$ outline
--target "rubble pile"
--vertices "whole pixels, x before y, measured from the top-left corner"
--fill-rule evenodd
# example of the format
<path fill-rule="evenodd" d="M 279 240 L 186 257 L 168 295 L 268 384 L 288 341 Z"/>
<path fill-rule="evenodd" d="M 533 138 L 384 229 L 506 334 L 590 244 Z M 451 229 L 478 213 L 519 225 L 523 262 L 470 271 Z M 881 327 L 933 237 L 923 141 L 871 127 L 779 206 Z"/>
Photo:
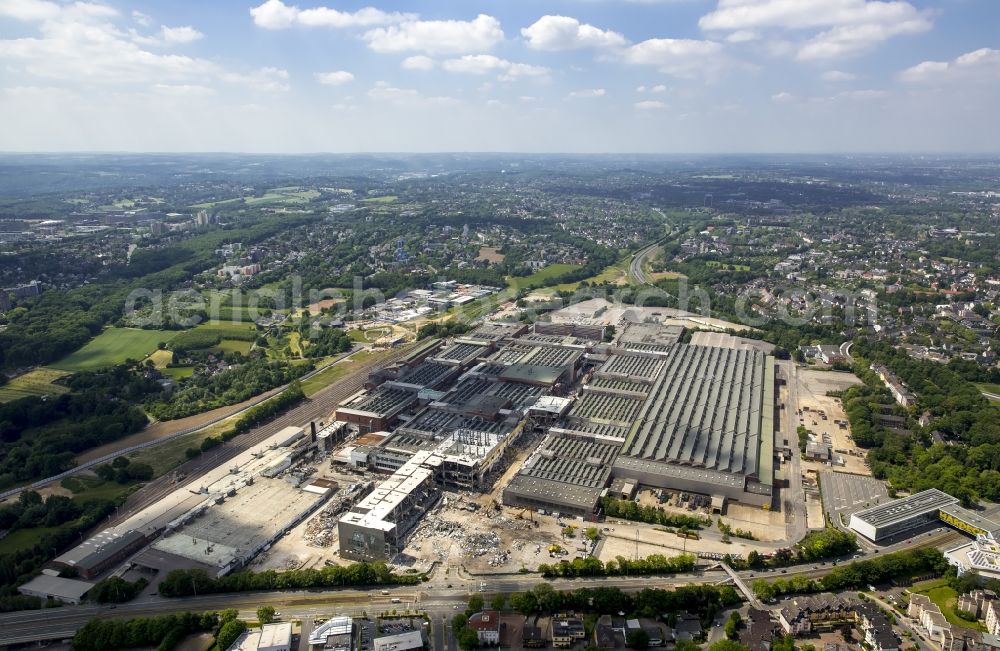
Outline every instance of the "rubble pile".
<path fill-rule="evenodd" d="M 501 541 L 498 535 L 493 531 L 482 533 L 472 533 L 465 535 L 462 541 L 462 548 L 469 556 L 477 558 L 493 553 L 500 554 L 499 548 Z"/>
<path fill-rule="evenodd" d="M 321 511 L 307 523 L 304 535 L 305 541 L 311 546 L 324 548 L 332 545 L 335 539 L 335 534 L 339 517 L 349 508 L 351 499 L 343 499 L 332 503 Z"/>

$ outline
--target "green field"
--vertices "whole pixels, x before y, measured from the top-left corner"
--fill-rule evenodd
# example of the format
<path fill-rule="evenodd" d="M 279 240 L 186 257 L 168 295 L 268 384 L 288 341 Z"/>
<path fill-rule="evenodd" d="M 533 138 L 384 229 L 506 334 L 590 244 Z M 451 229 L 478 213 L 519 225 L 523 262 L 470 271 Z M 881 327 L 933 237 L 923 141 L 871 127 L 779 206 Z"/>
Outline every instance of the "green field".
<path fill-rule="evenodd" d="M 179 333 L 171 331 L 145 330 L 130 328 L 116 328 L 112 327 L 107 329 L 80 349 L 51 365 L 55 369 L 73 371 L 89 370 L 122 363 L 128 359 L 142 360 L 155 350 L 160 342 L 168 343 Z"/>
<path fill-rule="evenodd" d="M 211 348 L 218 346 L 222 346 L 221 342 L 216 342 L 212 340 L 217 337 L 223 340 L 247 340 L 251 338 L 256 339 L 256 328 L 253 324 L 241 323 L 234 323 L 223 321 L 208 321 L 193 328 L 177 333 L 174 346 L 178 348 L 196 349 Z"/>
<path fill-rule="evenodd" d="M 260 197 L 249 197 L 244 200 L 247 205 L 256 205 L 273 203 L 286 204 L 306 203 L 310 200 L 321 196 L 321 192 L 314 190 L 302 190 L 296 187 L 289 188 L 277 188 L 270 190 L 264 195 Z"/>
<path fill-rule="evenodd" d="M 298 186 L 289 186 L 287 187 L 273 188 L 266 191 L 264 195 L 252 197 L 243 197 L 197 204 L 189 207 L 197 209 L 206 209 L 218 206 L 243 202 L 246 205 L 285 204 L 298 204 L 305 203 L 322 195 L 318 190 L 304 189 Z"/>
<path fill-rule="evenodd" d="M 545 267 L 530 275 L 521 277 L 511 276 L 507 277 L 508 286 L 516 290 L 532 285 L 543 285 L 555 278 L 571 271 L 581 268 L 581 265 L 556 263 Z"/>
<path fill-rule="evenodd" d="M 129 493 L 136 489 L 137 485 L 124 485 L 113 481 L 109 482 L 95 477 L 69 476 L 60 481 L 60 485 L 73 493 L 73 497 L 79 502 L 91 499 L 115 500 L 121 496 Z"/>
<path fill-rule="evenodd" d="M 926 595 L 938 606 L 945 617 L 953 626 L 985 632 L 986 628 L 982 623 L 969 621 L 958 617 L 954 609 L 957 602 L 957 592 L 947 584 L 947 580 L 943 579 L 920 584 L 913 592 Z"/>
<path fill-rule="evenodd" d="M 189 377 L 193 375 L 195 370 L 195 366 L 177 366 L 173 367 L 165 367 L 159 370 L 162 374 L 173 379 L 175 382 Z"/>
<path fill-rule="evenodd" d="M 705 262 L 706 266 L 718 268 L 721 270 L 730 271 L 751 271 L 751 269 L 748 265 L 724 263 L 714 260 L 709 260 Z"/>
<path fill-rule="evenodd" d="M 57 395 L 69 391 L 66 387 L 52 383 L 57 379 L 66 375 L 66 372 L 42 367 L 30 371 L 11 380 L 6 384 L 0 387 L 0 402 L 6 402 L 30 396 Z"/>
<path fill-rule="evenodd" d="M 234 352 L 238 352 L 244 355 L 248 354 L 252 345 L 252 342 L 240 340 L 228 339 L 224 339 L 213 349 L 217 349 L 223 353 Z"/>
<path fill-rule="evenodd" d="M 379 351 L 363 350 L 353 355 L 348 359 L 327 368 L 302 382 L 302 388 L 307 397 L 311 397 L 320 390 L 348 374 L 357 368 L 358 364 L 370 359 L 384 356 L 388 354 L 391 350 Z"/>
<path fill-rule="evenodd" d="M 394 195 L 385 195 L 387 196 L 374 197 L 363 199 L 362 198 L 361 202 L 366 203 L 381 203 L 383 204 L 392 203 L 398 200 L 398 197 Z"/>
<path fill-rule="evenodd" d="M 0 540 L 0 554 L 12 553 L 24 549 L 29 549 L 37 543 L 41 536 L 57 531 L 59 527 L 37 527 L 37 528 L 18 529 Z"/>
<path fill-rule="evenodd" d="M 984 391 L 1000 396 L 1000 384 L 980 383 L 976 383 L 976 386 L 981 390 L 979 391 Z M 1 388 L 0 392 L 2 392 Z"/>

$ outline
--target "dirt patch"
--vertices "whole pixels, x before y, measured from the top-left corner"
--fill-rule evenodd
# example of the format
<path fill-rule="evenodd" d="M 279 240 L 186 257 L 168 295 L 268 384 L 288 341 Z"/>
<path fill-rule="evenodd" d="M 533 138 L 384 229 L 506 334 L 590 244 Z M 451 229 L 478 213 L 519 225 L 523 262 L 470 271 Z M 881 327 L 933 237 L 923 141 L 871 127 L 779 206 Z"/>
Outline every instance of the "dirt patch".
<path fill-rule="evenodd" d="M 503 262 L 505 258 L 504 254 L 499 253 L 498 249 L 494 247 L 481 247 L 478 255 L 476 259 L 478 261 L 486 261 L 492 264 Z"/>

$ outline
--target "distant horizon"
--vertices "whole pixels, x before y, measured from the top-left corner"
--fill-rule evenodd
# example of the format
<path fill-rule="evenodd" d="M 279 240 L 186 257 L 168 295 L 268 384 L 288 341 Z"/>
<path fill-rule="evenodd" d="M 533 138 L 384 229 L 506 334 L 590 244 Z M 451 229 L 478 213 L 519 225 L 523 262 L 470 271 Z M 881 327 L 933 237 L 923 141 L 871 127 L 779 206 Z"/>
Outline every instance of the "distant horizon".
<path fill-rule="evenodd" d="M 625 156 L 648 157 L 751 157 L 755 156 L 768 157 L 959 157 L 1000 157 L 1000 149 L 993 151 L 892 151 L 861 150 L 843 151 L 703 151 L 653 152 L 631 151 L 563 151 L 495 150 L 422 150 L 314 151 L 289 152 L 269 151 L 207 150 L 202 151 L 170 150 L 40 150 L 34 151 L 0 150 L 0 156 L 102 156 L 106 155 L 153 156 L 183 155 L 190 156 L 282 156 L 286 157 L 309 156 L 376 156 L 380 155 L 413 156 L 459 155 L 466 156 Z"/>

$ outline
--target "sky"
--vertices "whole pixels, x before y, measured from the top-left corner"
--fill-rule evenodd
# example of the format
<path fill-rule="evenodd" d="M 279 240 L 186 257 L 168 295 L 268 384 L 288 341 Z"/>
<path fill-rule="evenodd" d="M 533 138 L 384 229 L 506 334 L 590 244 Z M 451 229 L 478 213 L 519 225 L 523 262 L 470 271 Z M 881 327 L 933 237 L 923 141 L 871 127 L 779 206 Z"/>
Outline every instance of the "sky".
<path fill-rule="evenodd" d="M 1000 0 L 369 0 L 169 0 L 130 2 L 115 0 L 0 0 L 0 151 L 266 152 L 271 153 L 353 152 L 810 153 L 1000 153 Z"/>

